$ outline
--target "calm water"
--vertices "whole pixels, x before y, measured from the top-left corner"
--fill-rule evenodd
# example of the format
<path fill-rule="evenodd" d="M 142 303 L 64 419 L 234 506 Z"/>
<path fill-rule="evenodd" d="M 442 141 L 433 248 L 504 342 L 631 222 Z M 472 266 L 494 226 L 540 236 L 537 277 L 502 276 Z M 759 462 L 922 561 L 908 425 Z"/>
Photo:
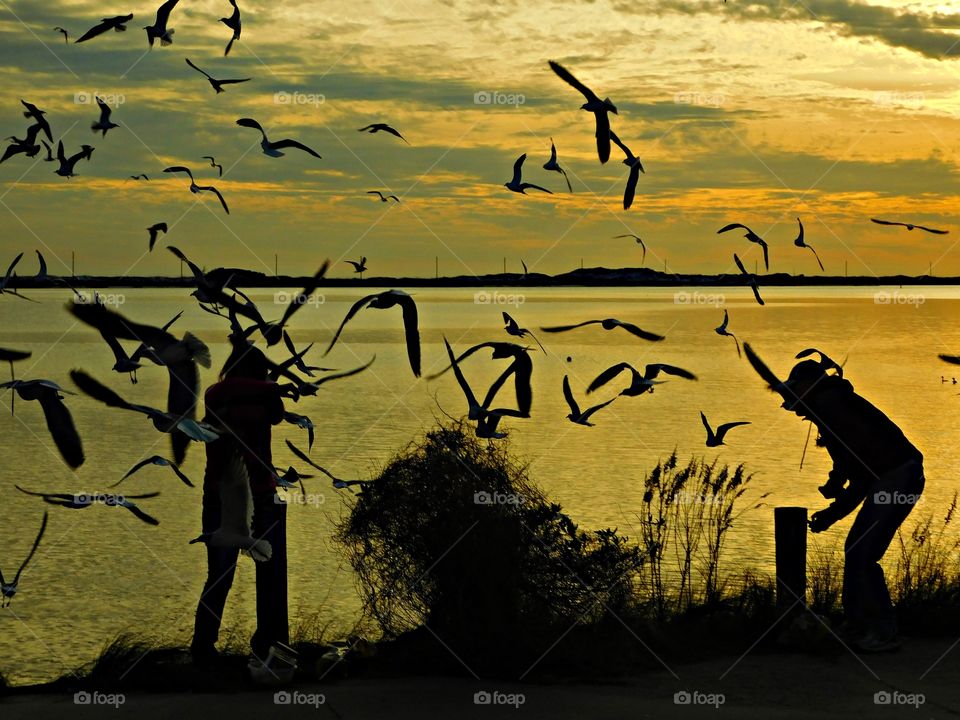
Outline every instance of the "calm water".
<path fill-rule="evenodd" d="M 954 420 L 960 389 L 939 379 L 960 373 L 937 359 L 938 352 L 960 353 L 960 288 L 903 289 L 887 303 L 875 303 L 876 288 L 764 289 L 767 307 L 757 307 L 747 289 L 688 289 L 677 303 L 673 290 L 635 288 L 563 289 L 500 290 L 494 300 L 523 300 L 522 304 L 475 304 L 473 289 L 417 289 L 425 375 L 444 365 L 443 335 L 459 350 L 486 340 L 505 339 L 499 313 L 506 309 L 526 328 L 615 316 L 668 336 L 664 343 L 645 343 L 623 332 L 588 328 L 558 335 L 540 335 L 550 354 L 535 357 L 533 419 L 508 424 L 515 452 L 530 463 L 531 476 L 583 527 L 614 527 L 634 536 L 644 473 L 676 448 L 682 459 L 695 454 L 746 465 L 756 474 L 750 498 L 769 491 L 768 505 L 801 504 L 816 510 L 824 504 L 816 490 L 830 466 L 825 452 L 811 445 L 802 473 L 798 468 L 808 426 L 784 411 L 733 347 L 733 341 L 713 333 L 724 313 L 713 301 L 722 299 L 731 314 L 730 329 L 752 344 L 778 375 L 786 376 L 797 350 L 816 345 L 839 361 L 848 356 L 845 373 L 857 390 L 893 417 L 926 457 L 927 491 L 921 509 L 940 513 L 958 486 L 954 476 L 960 457 Z M 0 673 L 17 682 L 44 681 L 92 658 L 116 634 L 127 630 L 168 642 L 188 642 L 205 568 L 203 548 L 186 544 L 200 529 L 200 490 L 183 487 L 167 469 L 149 467 L 127 482 L 126 493 L 163 491 L 142 506 L 162 522 L 149 528 L 124 511 L 98 507 L 78 512 L 52 508 L 48 532 L 11 608 L 0 612 Z M 311 416 L 319 427 L 312 457 L 342 477 L 368 477 L 445 412 L 460 415 L 466 406 L 451 373 L 432 383 L 414 380 L 405 356 L 399 310 L 358 314 L 324 364 L 315 350 L 313 363 L 347 368 L 378 356 L 366 374 L 329 384 L 293 409 Z M 169 453 L 169 443 L 142 416 L 109 409 L 82 395 L 67 400 L 84 441 L 87 460 L 75 475 L 59 460 L 36 403 L 18 403 L 17 419 L 0 413 L 4 488 L 0 489 L 0 564 L 11 575 L 29 548 L 45 505 L 14 490 L 14 483 L 37 490 L 67 492 L 102 490 L 144 456 Z M 70 293 L 34 291 L 40 305 L 0 297 L 0 346 L 33 350 L 33 358 L 17 366 L 19 377 L 51 379 L 70 389 L 68 370 L 81 366 L 133 401 L 163 407 L 168 377 L 160 368 L 146 368 L 137 387 L 111 371 L 111 352 L 94 331 L 75 324 L 63 307 Z M 303 616 L 346 630 L 358 616 L 353 576 L 331 541 L 332 527 L 347 509 L 342 497 L 318 480 L 307 489 L 323 495 L 324 503 L 289 508 L 290 625 Z M 595 416 L 596 428 L 569 424 L 560 385 L 567 372 L 577 398 L 600 371 L 619 361 L 672 363 L 698 373 L 699 383 L 674 379 L 641 398 L 622 398 Z M 183 308 L 177 331 L 191 330 L 211 346 L 215 367 L 203 373 L 207 385 L 228 354 L 223 321 L 199 310 L 183 290 L 123 290 L 122 311 L 137 320 L 160 325 Z M 746 513 L 730 537 L 727 565 L 772 569 L 772 509 L 766 507 Z M 299 346 L 314 341 L 322 348 L 360 290 L 338 290 L 296 315 L 291 332 Z M 221 635 L 248 632 L 253 612 L 253 561 L 242 557 Z M 715 424 L 745 418 L 754 424 L 734 430 L 719 452 L 705 448 L 699 410 Z M 504 366 L 479 355 L 464 364 L 466 374 L 481 392 Z M 282 467 L 294 461 L 282 442 L 288 438 L 305 447 L 305 433 L 284 424 L 275 433 L 275 462 Z M 197 482 L 202 481 L 204 452 L 194 444 L 183 470 Z M 261 307 L 272 307 L 273 291 L 251 294 Z M 830 534 L 841 538 L 847 522 Z"/>

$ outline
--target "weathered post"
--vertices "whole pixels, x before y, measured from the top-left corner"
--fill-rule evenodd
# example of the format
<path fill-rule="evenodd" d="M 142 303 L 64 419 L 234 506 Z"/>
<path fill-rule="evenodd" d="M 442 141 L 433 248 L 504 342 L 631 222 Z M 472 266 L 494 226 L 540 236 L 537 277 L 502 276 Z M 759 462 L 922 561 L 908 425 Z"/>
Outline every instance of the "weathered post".
<path fill-rule="evenodd" d="M 807 511 L 805 507 L 778 507 L 774 509 L 775 533 L 775 554 L 777 586 L 776 591 L 777 606 L 782 612 L 799 600 L 805 604 L 806 579 Z"/>

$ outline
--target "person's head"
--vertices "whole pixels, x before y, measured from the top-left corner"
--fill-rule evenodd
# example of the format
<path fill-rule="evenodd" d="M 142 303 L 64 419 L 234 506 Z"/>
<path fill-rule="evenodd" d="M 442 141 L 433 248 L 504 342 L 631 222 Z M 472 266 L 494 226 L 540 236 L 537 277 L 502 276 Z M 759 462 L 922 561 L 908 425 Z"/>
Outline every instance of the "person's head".
<path fill-rule="evenodd" d="M 232 378 L 242 378 L 258 380 L 266 380 L 269 368 L 267 359 L 263 352 L 245 342 L 235 344 L 231 353 L 224 365 L 219 376 L 221 380 Z"/>
<path fill-rule="evenodd" d="M 817 361 L 806 360 L 799 363 L 793 367 L 786 381 L 783 382 L 781 387 L 784 400 L 782 407 L 799 415 L 808 415 L 807 406 L 815 399 L 816 395 L 823 386 L 823 381 L 828 377 L 822 366 Z"/>

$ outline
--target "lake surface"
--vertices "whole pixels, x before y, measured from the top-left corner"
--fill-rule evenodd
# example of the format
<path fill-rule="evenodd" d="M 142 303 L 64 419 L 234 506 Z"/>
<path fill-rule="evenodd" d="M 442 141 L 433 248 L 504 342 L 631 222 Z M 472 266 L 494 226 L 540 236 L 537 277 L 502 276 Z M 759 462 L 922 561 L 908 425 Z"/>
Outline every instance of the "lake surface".
<path fill-rule="evenodd" d="M 960 371 L 936 358 L 939 352 L 960 354 L 960 288 L 764 288 L 765 307 L 757 306 L 747 288 L 595 288 L 499 289 L 477 297 L 478 289 L 417 289 L 425 376 L 445 366 L 444 335 L 458 352 L 477 342 L 511 339 L 502 331 L 501 310 L 529 329 L 613 316 L 667 336 L 663 343 L 646 343 L 624 332 L 590 327 L 557 335 L 538 334 L 549 354 L 534 353 L 532 419 L 505 422 L 515 454 L 529 463 L 531 477 L 584 528 L 614 527 L 635 537 L 645 473 L 676 449 L 682 461 L 694 454 L 732 464 L 743 462 L 755 476 L 744 508 L 768 492 L 767 506 L 746 512 L 731 532 L 725 557 L 727 570 L 749 567 L 773 571 L 772 507 L 779 505 L 825 506 L 817 491 L 831 465 L 825 451 L 810 444 L 802 472 L 798 469 L 808 426 L 785 411 L 727 339 L 712 332 L 729 309 L 731 330 L 752 345 L 778 375 L 785 378 L 799 349 L 816 346 L 842 362 L 857 391 L 890 415 L 925 455 L 927 487 L 920 511 L 942 514 L 957 487 L 958 431 L 954 422 L 960 389 L 949 380 Z M 127 493 L 163 491 L 141 505 L 162 522 L 148 527 L 123 510 L 99 506 L 78 512 L 52 507 L 47 534 L 10 609 L 0 611 L 0 674 L 17 683 L 48 680 L 95 657 L 106 642 L 125 630 L 163 642 L 189 643 L 197 598 L 205 575 L 205 554 L 201 545 L 187 545 L 200 528 L 200 490 L 183 487 L 167 468 L 147 467 L 121 486 Z M 363 311 L 351 321 L 327 359 L 319 356 L 350 305 L 372 289 L 334 289 L 297 313 L 290 330 L 298 346 L 317 342 L 307 360 L 345 370 L 377 357 L 367 373 L 324 385 L 318 396 L 287 407 L 314 418 L 318 430 L 312 457 L 340 477 L 372 477 L 397 452 L 447 414 L 465 414 L 466 404 L 451 372 L 434 382 L 414 379 L 406 357 L 399 309 Z M 106 407 L 81 394 L 66 399 L 84 441 L 87 462 L 75 473 L 64 465 L 49 437 L 38 404 L 18 401 L 16 418 L 0 413 L 3 480 L 0 496 L 0 567 L 11 576 L 28 551 L 46 505 L 13 489 L 14 484 L 45 492 L 101 491 L 145 456 L 169 453 L 169 441 L 142 416 Z M 51 379 L 70 390 L 69 369 L 81 367 L 132 401 L 164 408 L 168 376 L 162 368 L 145 367 L 136 386 L 111 370 L 112 354 L 94 330 L 76 323 L 64 308 L 70 291 L 30 291 L 38 305 L 0 296 L 0 347 L 31 350 L 34 357 L 17 365 L 17 377 Z M 301 617 L 344 631 L 358 618 L 359 604 L 352 572 L 331 540 L 333 526 L 349 509 L 346 497 L 316 479 L 307 490 L 324 501 L 290 506 L 288 518 L 291 629 Z M 160 325 L 184 309 L 175 331 L 192 331 L 210 346 L 214 366 L 201 375 L 205 386 L 213 381 L 228 352 L 225 321 L 201 311 L 184 290 L 119 289 L 102 294 L 133 320 Z M 600 371 L 623 360 L 640 367 L 649 362 L 672 363 L 697 373 L 697 383 L 674 378 L 640 398 L 621 398 L 595 416 L 593 429 L 570 424 L 560 386 L 566 373 L 582 406 L 614 396 L 619 380 L 585 400 L 583 390 Z M 220 638 L 236 633 L 245 639 L 254 615 L 254 562 L 241 558 Z M 505 365 L 483 353 L 465 362 L 464 372 L 481 395 Z M 281 467 L 296 463 L 283 440 L 306 446 L 305 432 L 284 423 L 274 431 L 274 461 Z M 730 433 L 727 447 L 705 448 L 701 409 L 715 426 L 735 419 L 753 422 Z M 278 318 L 290 291 L 251 292 L 269 320 Z M 182 469 L 197 483 L 202 482 L 204 451 L 195 443 Z M 822 541 L 842 540 L 849 518 Z M 285 351 L 274 347 L 270 355 L 282 360 Z"/>

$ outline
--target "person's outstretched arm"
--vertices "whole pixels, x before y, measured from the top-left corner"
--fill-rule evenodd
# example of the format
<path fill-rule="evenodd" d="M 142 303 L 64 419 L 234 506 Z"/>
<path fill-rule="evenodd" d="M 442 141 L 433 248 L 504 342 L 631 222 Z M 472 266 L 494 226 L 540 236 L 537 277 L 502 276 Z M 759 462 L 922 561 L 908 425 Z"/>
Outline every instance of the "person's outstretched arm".
<path fill-rule="evenodd" d="M 822 532 L 847 516 L 865 500 L 870 488 L 866 484 L 857 482 L 851 478 L 849 484 L 837 493 L 835 501 L 826 508 L 813 514 L 810 521 L 811 531 L 815 533 Z"/>

